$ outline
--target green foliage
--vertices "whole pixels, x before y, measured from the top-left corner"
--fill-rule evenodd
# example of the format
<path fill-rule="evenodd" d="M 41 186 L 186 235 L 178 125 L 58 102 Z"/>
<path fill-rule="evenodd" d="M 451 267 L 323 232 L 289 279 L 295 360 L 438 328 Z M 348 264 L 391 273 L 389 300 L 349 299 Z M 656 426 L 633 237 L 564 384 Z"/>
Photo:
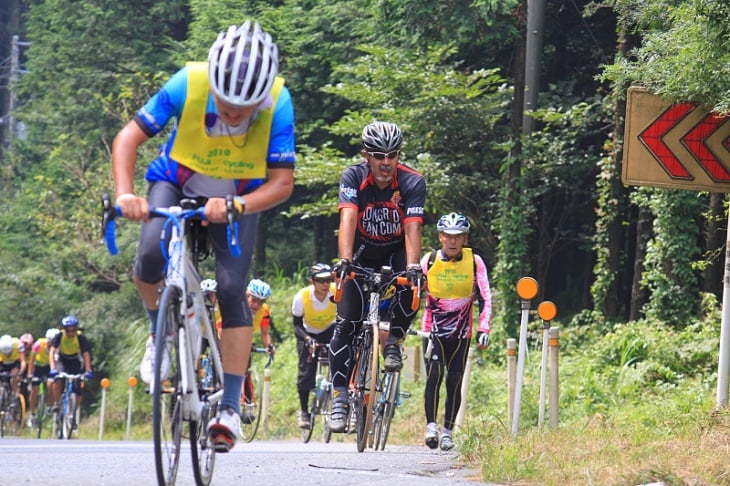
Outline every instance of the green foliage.
<path fill-rule="evenodd" d="M 681 328 L 698 312 L 699 302 L 699 274 L 693 267 L 693 263 L 700 258 L 701 251 L 698 245 L 698 227 L 695 218 L 701 213 L 704 195 L 693 191 L 655 191 L 647 202 L 654 216 L 654 238 L 648 243 L 645 265 L 645 271 L 642 275 L 642 285 L 647 286 L 651 293 L 651 298 L 644 310 L 647 317 L 661 319 Z"/>

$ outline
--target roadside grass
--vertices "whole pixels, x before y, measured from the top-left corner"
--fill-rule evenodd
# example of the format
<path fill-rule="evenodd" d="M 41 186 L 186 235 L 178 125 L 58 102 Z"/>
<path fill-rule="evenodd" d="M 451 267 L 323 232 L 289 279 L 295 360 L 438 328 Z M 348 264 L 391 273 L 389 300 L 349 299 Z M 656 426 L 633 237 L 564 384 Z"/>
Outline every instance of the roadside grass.
<path fill-rule="evenodd" d="M 491 346 L 484 354 L 474 353 L 467 410 L 462 426 L 455 433 L 459 461 L 480 471 L 482 481 L 497 484 L 524 485 L 605 485 L 630 486 L 652 483 L 668 485 L 730 485 L 730 410 L 715 407 L 720 315 L 716 311 L 678 331 L 648 320 L 622 324 L 574 320 L 560 326 L 559 426 L 550 429 L 546 411 L 545 426 L 538 427 L 541 354 L 541 330 L 531 325 L 526 358 L 518 433 L 513 436 L 508 409 L 506 358 L 506 338 L 495 329 Z M 296 424 L 298 401 L 296 389 L 297 359 L 290 315 L 290 299 L 304 281 L 282 277 L 274 283 L 274 294 L 271 303 L 277 328 L 282 337 L 271 370 L 271 409 L 255 440 L 272 439 L 301 440 Z M 420 366 L 420 380 L 414 380 L 416 360 L 420 359 L 419 340 L 409 336 L 402 389 L 411 393 L 396 412 L 388 444 L 422 445 L 425 422 L 423 408 L 424 369 Z M 129 342 L 129 354 L 121 358 L 107 396 L 104 439 L 125 439 L 129 395 L 128 376 L 136 375 L 146 331 L 132 330 L 121 337 Z M 151 440 L 150 398 L 139 385 L 133 389 L 132 440 Z M 91 405 L 91 414 L 82 418 L 80 437 L 90 439 L 98 438 L 100 399 Z M 354 435 L 333 434 L 332 441 L 353 443 Z M 264 355 L 255 355 L 253 363 L 263 378 Z M 322 441 L 321 418 L 311 440 Z M 444 394 L 442 389 L 439 416 L 442 421 Z"/>

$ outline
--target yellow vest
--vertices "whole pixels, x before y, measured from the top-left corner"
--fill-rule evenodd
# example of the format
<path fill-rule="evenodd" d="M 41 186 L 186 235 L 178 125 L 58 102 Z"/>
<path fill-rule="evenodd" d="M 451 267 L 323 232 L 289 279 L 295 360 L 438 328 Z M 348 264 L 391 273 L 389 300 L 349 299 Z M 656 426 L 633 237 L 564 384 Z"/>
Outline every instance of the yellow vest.
<path fill-rule="evenodd" d="M 322 331 L 328 328 L 336 318 L 336 305 L 332 303 L 323 309 L 316 309 L 313 304 L 313 286 L 309 285 L 302 293 L 302 299 L 304 311 L 303 317 L 303 321 L 305 328 L 310 328 L 314 330 Z M 331 284 L 331 291 L 334 287 L 334 284 Z"/>
<path fill-rule="evenodd" d="M 58 348 L 62 356 L 70 357 L 78 355 L 80 352 L 80 346 L 78 334 L 78 330 L 77 333 L 73 338 L 69 338 L 64 334 L 62 337 Z"/>
<path fill-rule="evenodd" d="M 18 338 L 13 338 L 13 347 L 11 353 L 7 355 L 0 353 L 0 363 L 9 364 L 17 362 L 20 358 L 20 354 L 19 350 L 20 342 Z"/>
<path fill-rule="evenodd" d="M 33 353 L 33 360 L 37 366 L 44 366 L 49 365 L 49 343 L 46 338 L 42 338 L 38 340 L 38 351 Z"/>
<path fill-rule="evenodd" d="M 439 298 L 464 298 L 472 295 L 474 287 L 474 260 L 471 248 L 462 248 L 462 259 L 459 261 L 443 261 L 437 256 L 427 273 L 428 293 L 434 297 Z"/>
<path fill-rule="evenodd" d="M 227 179 L 265 179 L 267 172 L 267 157 L 274 109 L 279 95 L 284 84 L 284 78 L 277 77 L 271 90 L 272 106 L 257 113 L 257 117 L 245 134 L 213 137 L 206 134 L 205 117 L 209 93 L 208 62 L 187 63 L 188 74 L 186 98 L 182 113 L 178 121 L 177 131 L 170 154 L 171 158 L 194 171 L 214 178 Z"/>
<path fill-rule="evenodd" d="M 260 334 L 261 327 L 264 317 L 270 317 L 270 306 L 265 302 L 253 316 L 253 323 L 252 330 L 254 337 Z"/>

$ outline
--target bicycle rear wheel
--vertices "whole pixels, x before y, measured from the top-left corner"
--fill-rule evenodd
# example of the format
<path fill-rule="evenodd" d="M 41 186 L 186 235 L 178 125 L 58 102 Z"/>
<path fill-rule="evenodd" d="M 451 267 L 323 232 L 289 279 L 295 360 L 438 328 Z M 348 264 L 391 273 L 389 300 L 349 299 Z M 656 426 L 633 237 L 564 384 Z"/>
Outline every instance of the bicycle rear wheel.
<path fill-rule="evenodd" d="M 11 395 L 6 409 L 2 417 L 2 422 L 0 425 L 1 431 L 0 436 L 16 436 L 21 432 L 23 424 L 24 406 L 24 399 L 22 395 Z"/>
<path fill-rule="evenodd" d="M 47 417 L 47 409 L 46 398 L 45 385 L 40 383 L 39 387 L 39 391 L 37 401 L 35 424 L 35 430 L 36 436 L 39 440 L 42 436 L 43 426 L 44 422 Z"/>
<path fill-rule="evenodd" d="M 239 433 L 239 438 L 244 442 L 249 443 L 254 439 L 260 424 L 261 416 L 261 405 L 260 401 L 263 393 L 263 383 L 260 379 L 259 374 L 253 369 L 248 369 L 248 378 L 244 378 L 244 387 L 241 399 L 241 423 Z"/>
<path fill-rule="evenodd" d="M 397 403 L 399 391 L 400 372 L 385 372 L 383 382 L 383 391 L 381 396 L 377 418 L 380 423 L 376 425 L 375 450 L 384 450 L 389 434 L 390 427 Z"/>
<path fill-rule="evenodd" d="M 329 427 L 329 415 L 331 411 L 332 401 L 332 397 L 331 384 L 328 384 L 323 391 L 323 396 L 321 402 L 321 409 L 323 429 L 323 441 L 328 444 L 331 440 L 332 432 Z"/>
<path fill-rule="evenodd" d="M 310 441 L 314 427 L 316 414 L 314 412 L 318 406 L 316 398 L 316 390 L 312 390 L 314 391 L 310 391 L 309 410 L 309 427 L 305 428 L 300 428 L 301 439 L 303 443 L 307 443 Z"/>
<path fill-rule="evenodd" d="M 194 421 L 190 423 L 190 440 L 192 457 L 193 469 L 195 479 L 197 486 L 207 486 L 211 483 L 215 462 L 215 448 L 210 446 L 207 439 L 207 424 L 209 419 L 217 414 L 217 403 L 213 404 L 208 403 L 206 395 L 214 393 L 221 388 L 222 384 L 215 372 L 209 372 L 215 368 L 211 366 L 209 370 L 201 369 L 197 370 L 196 376 L 200 376 L 203 373 L 207 382 L 207 389 L 201 391 L 201 399 L 206 401 L 201 414 L 201 418 L 199 422 Z M 209 348 L 203 351 L 202 355 L 213 356 Z"/>
<path fill-rule="evenodd" d="M 153 375 L 153 433 L 156 471 L 159 486 L 174 485 L 179 464 L 183 423 L 180 384 L 179 340 L 180 322 L 182 315 L 182 292 L 178 287 L 168 286 L 163 290 L 160 303 L 155 339 L 155 367 Z M 162 376 L 162 366 L 167 360 L 169 364 L 168 376 Z"/>

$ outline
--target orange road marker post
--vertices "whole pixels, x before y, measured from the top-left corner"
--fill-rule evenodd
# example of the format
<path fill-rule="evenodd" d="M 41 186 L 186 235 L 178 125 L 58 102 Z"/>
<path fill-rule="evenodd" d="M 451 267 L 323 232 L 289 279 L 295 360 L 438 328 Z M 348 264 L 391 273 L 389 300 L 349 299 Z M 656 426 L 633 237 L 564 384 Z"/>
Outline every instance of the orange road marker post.
<path fill-rule="evenodd" d="M 127 381 L 129 387 L 128 394 L 128 400 L 127 421 L 125 439 L 129 441 L 131 428 L 133 404 L 134 389 L 138 383 L 137 378 L 133 376 L 130 376 Z"/>
<path fill-rule="evenodd" d="M 549 332 L 552 320 L 556 317 L 557 311 L 555 304 L 550 301 L 544 301 L 539 304 L 537 309 L 538 315 L 543 320 L 542 354 L 540 388 L 538 426 L 542 427 L 544 422 L 545 408 L 548 355 Z M 553 385 L 551 380 L 551 386 Z"/>
<path fill-rule="evenodd" d="M 559 327 L 552 327 L 549 331 L 550 377 L 549 416 L 550 427 L 555 429 L 558 425 L 559 395 L 559 371 L 558 367 L 559 355 Z"/>
<path fill-rule="evenodd" d="M 527 347 L 527 335 L 530 305 L 530 301 L 536 297 L 538 293 L 538 283 L 533 277 L 523 277 L 518 282 L 516 286 L 516 290 L 521 300 L 521 320 L 517 366 L 517 373 L 515 387 L 515 394 L 512 421 L 512 434 L 517 436 L 519 425 L 519 420 L 521 404 L 521 398 Z"/>
<path fill-rule="evenodd" d="M 106 377 L 99 381 L 102 388 L 102 393 L 100 414 L 99 435 L 98 439 L 101 440 L 103 439 L 103 434 L 105 418 L 106 399 L 106 395 L 107 389 L 110 385 L 110 380 Z"/>
<path fill-rule="evenodd" d="M 507 421 L 510 421 L 513 413 L 514 405 L 514 397 L 516 377 L 517 353 L 517 340 L 513 338 L 509 338 L 507 341 L 507 361 L 508 383 L 508 408 Z"/>

